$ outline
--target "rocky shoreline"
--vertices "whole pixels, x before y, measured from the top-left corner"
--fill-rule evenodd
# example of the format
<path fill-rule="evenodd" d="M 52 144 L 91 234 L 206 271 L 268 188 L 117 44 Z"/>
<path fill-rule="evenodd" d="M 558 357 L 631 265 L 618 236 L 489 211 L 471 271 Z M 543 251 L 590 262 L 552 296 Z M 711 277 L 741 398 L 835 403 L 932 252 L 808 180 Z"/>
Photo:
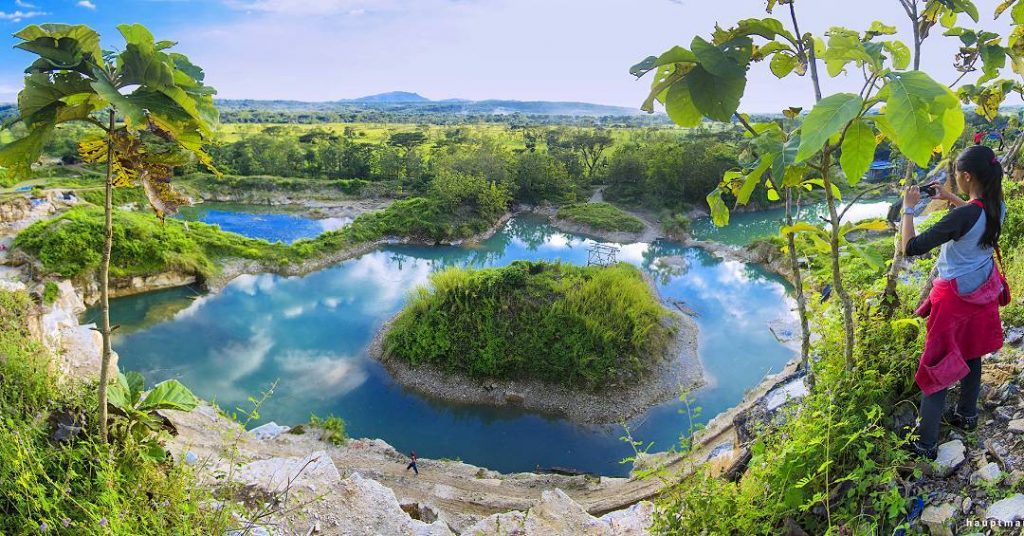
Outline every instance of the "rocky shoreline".
<path fill-rule="evenodd" d="M 385 355 L 383 348 L 383 340 L 393 320 L 389 320 L 377 332 L 368 349 L 368 353 L 383 364 L 394 380 L 408 390 L 449 403 L 520 408 L 534 412 L 565 418 L 579 424 L 598 425 L 627 422 L 651 407 L 677 398 L 681 392 L 695 389 L 703 385 L 703 375 L 697 350 L 698 329 L 691 317 L 670 313 L 677 324 L 675 339 L 668 353 L 671 357 L 657 360 L 647 376 L 638 384 L 612 387 L 595 392 L 584 391 L 534 380 L 481 380 L 458 374 L 447 373 L 428 366 L 413 366 L 398 357 Z"/>

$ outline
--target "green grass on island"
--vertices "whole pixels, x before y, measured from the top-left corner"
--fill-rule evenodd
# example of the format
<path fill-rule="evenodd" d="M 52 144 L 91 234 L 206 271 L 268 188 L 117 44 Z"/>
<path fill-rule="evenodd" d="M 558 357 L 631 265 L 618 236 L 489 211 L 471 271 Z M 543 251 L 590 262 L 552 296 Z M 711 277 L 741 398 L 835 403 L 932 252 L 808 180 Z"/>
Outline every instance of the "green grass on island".
<path fill-rule="evenodd" d="M 111 273 L 115 277 L 147 275 L 173 270 L 207 277 L 217 273 L 224 259 L 237 258 L 259 261 L 269 268 L 312 260 L 365 243 L 392 236 L 431 242 L 466 238 L 492 227 L 503 212 L 496 209 L 485 211 L 471 205 L 459 205 L 454 208 L 435 198 L 417 197 L 394 202 L 386 209 L 361 215 L 351 224 L 335 231 L 328 231 L 313 239 L 301 240 L 289 245 L 250 238 L 221 230 L 218 226 L 192 222 L 186 225 L 181 221 L 168 218 L 163 224 L 147 210 L 137 211 L 115 210 Z M 73 278 L 91 275 L 98 269 L 102 259 L 103 213 L 102 208 L 82 205 L 74 208 L 53 219 L 34 223 L 17 236 L 15 245 L 38 258 L 47 272 Z"/>
<path fill-rule="evenodd" d="M 583 203 L 564 206 L 558 210 L 557 217 L 577 223 L 583 224 L 595 229 L 613 232 L 626 232 L 637 233 L 643 231 L 645 226 L 642 221 L 628 213 L 610 204 L 603 203 Z"/>
<path fill-rule="evenodd" d="M 447 372 L 483 379 L 534 379 L 580 389 L 595 390 L 606 386 L 638 381 L 656 360 L 661 360 L 672 345 L 676 326 L 637 267 L 622 263 L 608 267 L 581 267 L 557 263 L 517 261 L 504 268 L 474 269 L 453 268 L 431 275 L 429 286 L 417 288 L 403 311 L 395 319 L 384 340 L 384 355 L 415 365 L 429 365 Z"/>

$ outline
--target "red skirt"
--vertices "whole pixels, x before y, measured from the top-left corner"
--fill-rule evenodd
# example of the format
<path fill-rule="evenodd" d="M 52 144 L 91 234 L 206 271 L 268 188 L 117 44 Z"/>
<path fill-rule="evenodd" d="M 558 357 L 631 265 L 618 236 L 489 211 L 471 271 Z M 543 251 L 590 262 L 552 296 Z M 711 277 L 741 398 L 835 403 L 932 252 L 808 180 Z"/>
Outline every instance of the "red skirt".
<path fill-rule="evenodd" d="M 998 298 L 1002 288 L 1002 280 L 996 267 L 990 278 L 971 294 L 960 296 L 955 280 L 936 279 L 928 297 L 917 311 L 920 316 L 927 317 L 927 330 L 925 346 L 915 377 L 917 384 L 927 396 L 952 386 L 968 375 L 969 369 L 967 362 L 998 350 L 1003 346 L 1003 332 L 999 311 Z"/>

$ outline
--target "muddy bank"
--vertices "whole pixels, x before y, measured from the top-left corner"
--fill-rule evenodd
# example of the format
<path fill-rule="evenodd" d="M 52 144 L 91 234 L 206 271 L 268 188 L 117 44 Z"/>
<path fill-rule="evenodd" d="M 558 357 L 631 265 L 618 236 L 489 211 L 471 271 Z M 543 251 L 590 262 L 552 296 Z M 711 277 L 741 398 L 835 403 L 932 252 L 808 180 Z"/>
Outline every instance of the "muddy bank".
<path fill-rule="evenodd" d="M 377 333 L 368 349 L 368 354 L 380 361 L 400 385 L 416 393 L 450 403 L 512 407 L 565 418 L 580 424 L 605 424 L 625 422 L 641 414 L 652 406 L 677 398 L 682 390 L 691 390 L 703 385 L 703 372 L 698 353 L 698 327 L 692 319 L 682 315 L 672 314 L 669 321 L 675 324 L 676 332 L 674 340 L 665 357 L 656 359 L 645 377 L 638 384 L 615 386 L 593 392 L 579 390 L 535 380 L 521 379 L 514 380 L 478 379 L 459 374 L 446 373 L 429 366 L 413 366 L 396 356 L 385 355 L 383 341 L 392 323 L 389 319 Z"/>

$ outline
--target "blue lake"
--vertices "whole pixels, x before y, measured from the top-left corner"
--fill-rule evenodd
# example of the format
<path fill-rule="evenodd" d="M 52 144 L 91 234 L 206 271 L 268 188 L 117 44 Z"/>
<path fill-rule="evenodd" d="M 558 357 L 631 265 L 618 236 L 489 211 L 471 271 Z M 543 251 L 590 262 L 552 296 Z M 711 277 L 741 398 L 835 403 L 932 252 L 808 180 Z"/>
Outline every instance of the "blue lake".
<path fill-rule="evenodd" d="M 326 231 L 337 229 L 351 222 L 351 218 L 336 218 L 314 219 L 296 213 L 282 212 L 280 207 L 263 207 L 230 203 L 207 203 L 182 208 L 178 217 L 187 221 L 196 221 L 219 226 L 222 230 L 274 242 L 291 243 L 302 238 L 313 238 Z"/>
<path fill-rule="evenodd" d="M 282 277 L 268 274 L 240 276 L 217 294 L 201 295 L 187 287 L 113 300 L 112 322 L 123 325 L 114 341 L 122 369 L 142 371 L 149 383 L 177 377 L 201 396 L 229 410 L 248 407 L 247 400 L 277 382 L 277 390 L 262 411 L 263 421 L 293 424 L 307 421 L 311 413 L 344 417 L 351 437 L 380 437 L 403 451 L 415 450 L 424 457 L 455 458 L 505 472 L 559 466 L 611 475 L 625 475 L 630 468 L 620 461 L 631 453 L 620 425 L 581 426 L 562 419 L 505 408 L 456 405 L 409 393 L 393 382 L 385 370 L 365 353 L 367 346 L 384 321 L 400 310 L 410 290 L 426 282 L 430 272 L 449 266 L 502 266 L 519 259 L 546 260 L 585 264 L 592 240 L 559 232 L 538 219 L 514 218 L 503 231 L 476 247 L 429 247 L 389 246 L 303 277 Z M 698 315 L 700 352 L 709 385 L 694 393 L 702 423 L 736 403 L 767 374 L 779 371 L 794 353 L 776 340 L 768 329 L 768 322 L 788 315 L 792 306 L 783 280 L 758 268 L 713 257 L 702 250 L 660 242 L 622 246 L 617 256 L 653 274 L 662 297 L 684 300 Z M 654 450 L 672 449 L 690 424 L 678 400 L 653 408 L 629 425 L 636 439 L 654 443 Z M 681 255 L 685 265 L 670 273 L 655 267 L 654 258 L 668 255 Z"/>

